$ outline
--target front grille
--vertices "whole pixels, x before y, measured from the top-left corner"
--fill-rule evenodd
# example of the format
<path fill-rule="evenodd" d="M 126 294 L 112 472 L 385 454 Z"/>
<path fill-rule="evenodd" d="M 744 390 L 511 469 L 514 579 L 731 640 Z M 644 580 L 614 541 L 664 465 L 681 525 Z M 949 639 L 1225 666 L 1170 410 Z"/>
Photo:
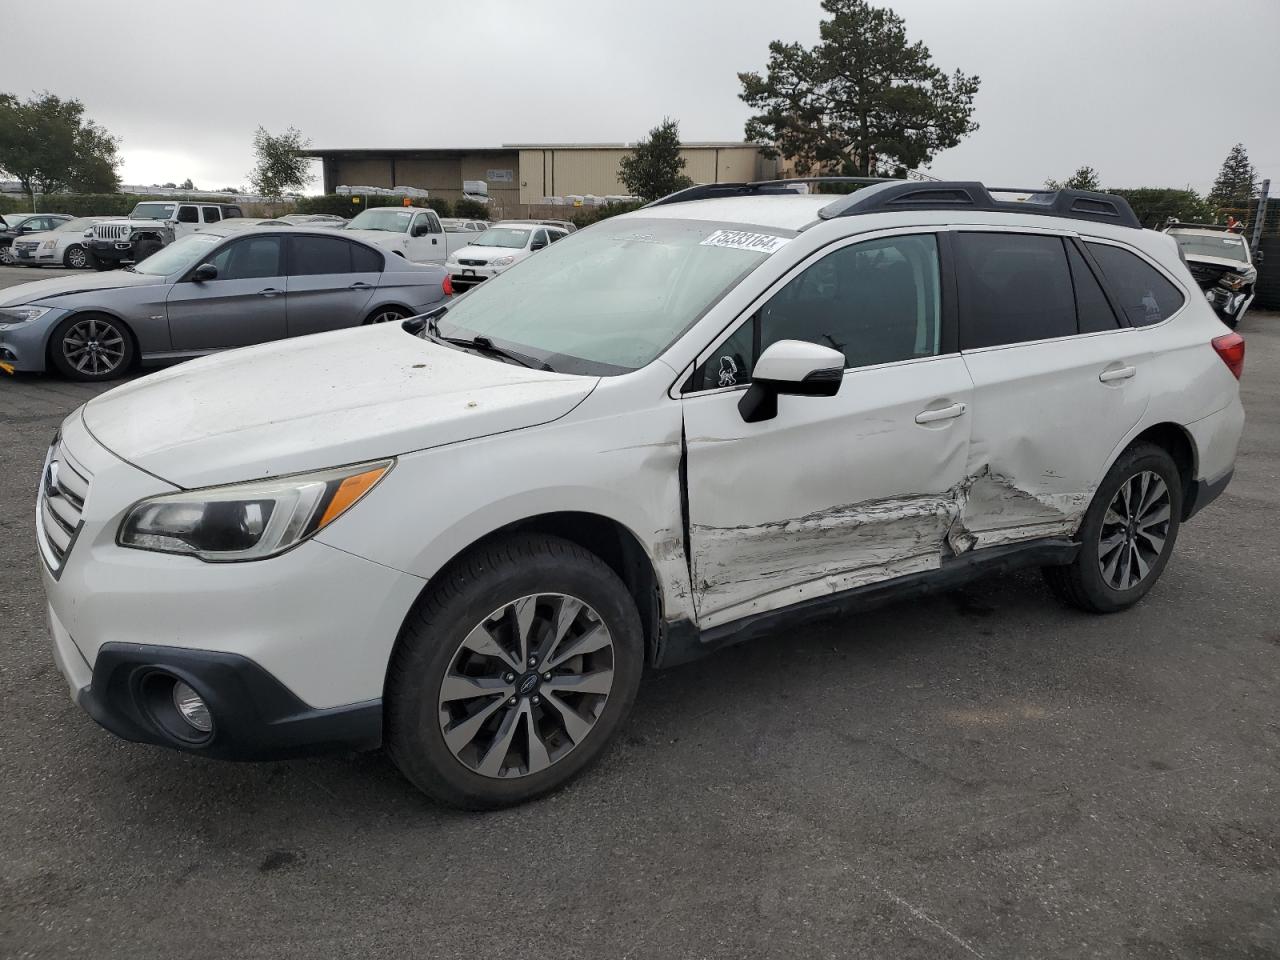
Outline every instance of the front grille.
<path fill-rule="evenodd" d="M 472 286 L 483 282 L 489 278 L 482 276 L 469 276 L 454 274 L 450 276 L 452 285 L 456 287 L 463 286 Z"/>
<path fill-rule="evenodd" d="M 114 240 L 122 239 L 128 236 L 130 229 L 129 225 L 119 224 L 100 224 L 93 227 L 93 235 L 95 239 Z"/>
<path fill-rule="evenodd" d="M 479 266 L 486 266 L 487 261 L 475 259 L 460 259 L 458 261 L 461 265 L 474 267 Z"/>
<path fill-rule="evenodd" d="M 27 251 L 25 252 L 33 253 L 38 249 L 38 242 L 24 241 L 18 241 L 13 244 L 16 252 Z"/>
<path fill-rule="evenodd" d="M 81 529 L 81 515 L 90 484 L 90 472 L 72 458 L 59 438 L 55 439 L 48 452 L 41 476 L 37 499 L 37 538 L 45 561 L 55 573 L 60 571 Z"/>

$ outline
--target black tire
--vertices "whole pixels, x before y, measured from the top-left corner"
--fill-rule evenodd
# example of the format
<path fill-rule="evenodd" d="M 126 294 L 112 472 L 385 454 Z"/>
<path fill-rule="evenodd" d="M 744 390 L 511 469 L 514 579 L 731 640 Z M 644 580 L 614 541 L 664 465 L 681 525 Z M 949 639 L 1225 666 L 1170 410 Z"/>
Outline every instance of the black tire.
<path fill-rule="evenodd" d="M 81 244 L 73 244 L 67 248 L 63 256 L 63 266 L 69 269 L 85 269 L 94 264 L 92 253 Z"/>
<path fill-rule="evenodd" d="M 392 306 L 384 306 L 376 309 L 369 314 L 362 323 L 366 325 L 401 321 L 412 315 L 401 308 Z"/>
<path fill-rule="evenodd" d="M 133 249 L 133 261 L 135 265 L 140 263 L 153 254 L 162 249 L 163 245 L 160 241 L 152 238 L 144 238 L 135 243 Z"/>
<path fill-rule="evenodd" d="M 1098 488 L 1079 531 L 1080 551 L 1070 565 L 1043 568 L 1044 578 L 1057 597 L 1069 605 L 1094 613 L 1113 613 L 1129 608 L 1142 599 L 1160 577 L 1174 549 L 1180 524 L 1183 499 L 1182 480 L 1176 465 L 1167 450 L 1146 442 L 1134 445 L 1119 457 Z M 1154 529 L 1164 533 L 1160 551 L 1153 561 L 1148 561 L 1148 572 L 1132 585 L 1122 589 L 1107 580 L 1103 566 L 1109 556 L 1102 543 L 1104 528 L 1114 531 L 1117 525 L 1107 522 L 1108 512 L 1123 486 L 1146 473 L 1154 474 L 1164 482 L 1168 500 L 1168 520 Z M 1138 539 L 1130 535 L 1128 539 L 1150 547 L 1151 540 L 1141 533 Z"/>
<path fill-rule="evenodd" d="M 384 699 L 385 745 L 394 763 L 413 784 L 435 800 L 464 809 L 495 809 L 525 802 L 562 787 L 599 756 L 631 710 L 643 670 L 643 634 L 634 601 L 617 575 L 596 556 L 569 541 L 549 536 L 518 535 L 475 550 L 441 573 L 407 618 L 389 665 Z M 468 633 L 493 612 L 524 596 L 557 592 L 579 599 L 595 611 L 611 635 L 613 684 L 595 721 L 581 741 L 541 771 L 503 779 L 485 776 L 463 763 L 446 744 L 440 717 L 441 685 Z"/>
<path fill-rule="evenodd" d="M 48 352 L 51 363 L 61 374 L 69 379 L 85 382 L 97 382 L 116 379 L 124 375 L 133 364 L 135 353 L 134 341 L 130 331 L 120 320 L 101 314 L 79 314 L 68 318 L 58 325 L 49 341 Z M 87 342 L 100 345 L 100 350 L 94 350 L 95 360 L 76 353 L 76 346 Z M 90 328 L 95 339 L 86 342 L 85 335 Z"/>

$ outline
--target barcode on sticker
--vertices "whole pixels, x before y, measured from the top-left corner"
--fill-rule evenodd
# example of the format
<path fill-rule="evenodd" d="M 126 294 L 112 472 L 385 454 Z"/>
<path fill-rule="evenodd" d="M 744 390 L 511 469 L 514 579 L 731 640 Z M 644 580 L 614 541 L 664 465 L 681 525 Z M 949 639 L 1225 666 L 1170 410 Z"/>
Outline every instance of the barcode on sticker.
<path fill-rule="evenodd" d="M 772 254 L 788 242 L 787 238 L 764 234 L 743 231 L 722 229 L 716 231 L 701 242 L 701 245 L 715 246 L 767 254 Z"/>

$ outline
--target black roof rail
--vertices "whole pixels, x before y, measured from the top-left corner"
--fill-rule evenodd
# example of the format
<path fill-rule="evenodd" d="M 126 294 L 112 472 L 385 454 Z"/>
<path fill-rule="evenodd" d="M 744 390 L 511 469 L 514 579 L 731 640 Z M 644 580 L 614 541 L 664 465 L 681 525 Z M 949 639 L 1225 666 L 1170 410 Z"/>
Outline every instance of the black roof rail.
<path fill-rule="evenodd" d="M 1126 200 L 1119 196 L 1097 192 L 1066 189 L 1051 191 L 1041 189 L 1003 188 L 990 189 L 977 181 L 940 181 L 934 182 L 895 181 L 869 186 L 850 195 L 841 197 L 819 210 L 819 216 L 824 219 L 855 215 L 903 210 L 929 210 L 958 209 L 970 211 L 1017 213 L 1085 220 L 1141 229 L 1141 223 Z M 1025 193 L 1025 199 L 1003 201 L 992 194 Z"/>
<path fill-rule="evenodd" d="M 901 182 L 886 178 L 864 177 L 820 176 L 803 178 L 793 178 L 757 181 L 699 184 L 670 194 L 649 203 L 646 207 L 722 197 L 797 193 L 793 188 L 798 185 L 820 183 L 853 184 L 865 186 L 890 182 Z"/>

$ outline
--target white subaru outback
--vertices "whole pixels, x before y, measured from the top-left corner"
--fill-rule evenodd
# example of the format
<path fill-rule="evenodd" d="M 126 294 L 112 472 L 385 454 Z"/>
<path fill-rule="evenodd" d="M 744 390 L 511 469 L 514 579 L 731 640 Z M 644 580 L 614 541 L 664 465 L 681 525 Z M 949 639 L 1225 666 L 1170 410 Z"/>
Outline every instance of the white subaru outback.
<path fill-rule="evenodd" d="M 1150 591 L 1169 559 L 1180 526 L 1227 486 L 1244 420 L 1238 389 L 1244 342 L 1216 318 L 1168 236 L 1143 229 L 1121 198 L 1069 191 L 1010 199 L 976 184 L 885 182 L 845 196 L 804 195 L 781 183 L 699 186 L 570 236 L 435 314 L 392 325 L 317 335 L 198 360 L 101 394 L 67 418 L 48 451 L 35 520 L 55 656 L 77 702 L 120 737 L 215 757 L 256 758 L 384 745 L 408 779 L 438 800 L 475 809 L 521 802 L 564 784 L 604 751 L 629 712 L 644 670 L 676 664 L 767 630 L 785 644 L 788 628 L 810 614 L 945 588 L 990 571 L 1035 564 L 1062 599 L 1096 613 L 1127 609 Z"/>

